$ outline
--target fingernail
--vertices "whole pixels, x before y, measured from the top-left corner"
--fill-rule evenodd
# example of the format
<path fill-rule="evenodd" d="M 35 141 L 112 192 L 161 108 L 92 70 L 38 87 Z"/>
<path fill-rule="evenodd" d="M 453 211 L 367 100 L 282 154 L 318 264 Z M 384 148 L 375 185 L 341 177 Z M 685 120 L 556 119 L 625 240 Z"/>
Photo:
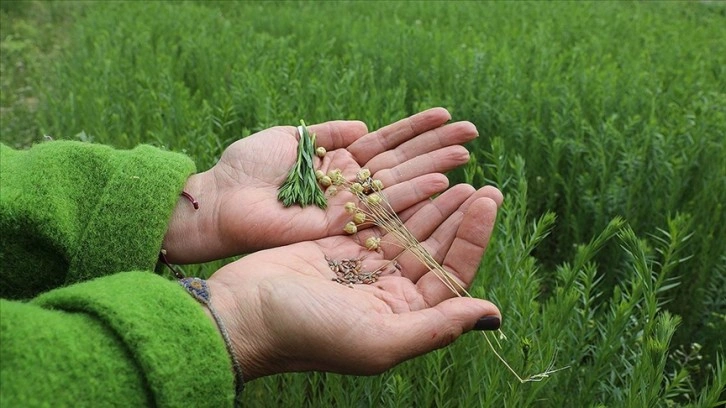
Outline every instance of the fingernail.
<path fill-rule="evenodd" d="M 495 316 L 486 316 L 479 319 L 474 326 L 474 330 L 496 330 L 500 328 L 501 322 L 499 317 Z"/>

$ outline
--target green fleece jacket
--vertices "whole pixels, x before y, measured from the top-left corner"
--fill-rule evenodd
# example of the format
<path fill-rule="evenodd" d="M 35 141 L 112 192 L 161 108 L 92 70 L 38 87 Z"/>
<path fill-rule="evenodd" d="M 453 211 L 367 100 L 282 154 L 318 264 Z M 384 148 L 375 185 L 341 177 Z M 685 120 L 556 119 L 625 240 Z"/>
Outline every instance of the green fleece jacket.
<path fill-rule="evenodd" d="M 69 406 L 101 406 L 217 407 L 233 405 L 234 383 L 230 358 L 217 329 L 199 304 L 175 282 L 153 273 L 166 227 L 185 182 L 195 167 L 188 157 L 146 146 L 124 151 L 88 143 L 57 141 L 38 144 L 21 152 L 0 144 L 0 373 L 0 407 Z"/>

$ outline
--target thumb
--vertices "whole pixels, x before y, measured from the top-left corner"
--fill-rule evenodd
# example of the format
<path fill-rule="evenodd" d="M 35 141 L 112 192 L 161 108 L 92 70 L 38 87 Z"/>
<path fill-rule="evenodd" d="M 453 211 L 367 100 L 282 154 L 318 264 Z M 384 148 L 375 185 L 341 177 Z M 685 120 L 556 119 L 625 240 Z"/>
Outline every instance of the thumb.
<path fill-rule="evenodd" d="M 497 330 L 501 322 L 501 315 L 497 307 L 489 301 L 465 297 L 458 297 L 446 300 L 433 307 L 417 311 L 393 315 L 391 316 L 398 320 L 392 325 L 395 331 L 396 343 L 401 347 L 390 347 L 389 350 L 398 354 L 391 356 L 396 364 L 403 361 L 449 345 L 465 332 L 475 329 L 480 330 Z"/>

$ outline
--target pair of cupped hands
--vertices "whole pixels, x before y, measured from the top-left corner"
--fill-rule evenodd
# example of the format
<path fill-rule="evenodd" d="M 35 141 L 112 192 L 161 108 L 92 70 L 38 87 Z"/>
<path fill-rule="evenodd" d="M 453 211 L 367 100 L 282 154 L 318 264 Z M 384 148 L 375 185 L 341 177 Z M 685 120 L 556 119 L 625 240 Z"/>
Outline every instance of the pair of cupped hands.
<path fill-rule="evenodd" d="M 464 332 L 474 329 L 487 330 L 499 328 L 501 316 L 496 306 L 485 300 L 456 296 L 439 279 L 383 229 L 375 226 L 364 227 L 355 235 L 344 234 L 343 227 L 350 218 L 343 206 L 354 198 L 347 190 L 328 197 L 328 208 L 290 206 L 286 208 L 277 200 L 278 190 L 296 160 L 299 135 L 295 126 L 281 126 L 265 130 L 230 144 L 214 168 L 191 176 L 184 189 L 200 202 L 197 211 L 182 197 L 175 210 L 163 243 L 171 263 L 187 264 L 203 262 L 240 254 L 250 254 L 217 270 L 207 281 L 212 297 L 212 304 L 223 321 L 246 380 L 277 373 L 297 371 L 327 371 L 348 374 L 377 374 L 409 358 L 449 345 Z M 463 144 L 479 136 L 475 126 L 468 122 L 449 123 L 451 116 L 444 108 L 432 108 L 369 133 L 365 124 L 358 121 L 332 121 L 308 127 L 316 136 L 316 145 L 328 149 L 323 159 L 316 158 L 316 167 L 325 172 L 339 168 L 347 180 L 353 180 L 359 169 L 366 168 L 384 184 L 383 195 L 419 243 L 465 288 L 473 281 L 492 232 L 502 194 L 490 185 L 477 190 L 466 183 L 449 188 L 445 172 L 467 163 L 469 155 Z M 347 286 L 337 283 L 327 260 L 362 259 L 363 271 L 391 265 L 376 283 Z M 364 244 L 366 236 L 382 238 L 379 251 L 369 251 Z"/>

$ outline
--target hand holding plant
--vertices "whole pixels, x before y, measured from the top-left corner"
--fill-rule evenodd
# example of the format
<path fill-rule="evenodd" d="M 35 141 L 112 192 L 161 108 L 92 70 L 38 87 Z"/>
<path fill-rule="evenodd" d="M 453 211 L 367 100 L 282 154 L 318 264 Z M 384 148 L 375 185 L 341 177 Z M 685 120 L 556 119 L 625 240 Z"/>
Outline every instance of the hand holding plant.
<path fill-rule="evenodd" d="M 342 234 L 340 227 L 348 216 L 343 209 L 343 204 L 351 198 L 350 194 L 338 194 L 328 197 L 328 207 L 325 211 L 317 207 L 283 206 L 278 199 L 278 191 L 296 160 L 299 134 L 294 126 L 271 128 L 240 140 L 228 147 L 217 164 L 211 170 L 191 176 L 185 189 L 199 201 L 201 207 L 196 212 L 187 202 L 180 200 L 164 241 L 170 262 L 189 263 L 201 262 L 297 242 Z M 386 186 L 385 193 L 394 211 L 403 211 L 444 190 L 449 184 L 443 173 L 468 162 L 468 151 L 461 145 L 477 137 L 476 128 L 469 122 L 446 124 L 451 117 L 445 109 L 434 108 L 412 116 L 368 134 L 365 124 L 355 121 L 335 121 L 309 126 L 310 133 L 316 133 L 316 145 L 328 150 L 323 159 L 315 157 L 315 166 L 325 172 L 339 168 L 346 177 L 353 177 L 360 168 L 365 167 Z"/>
<path fill-rule="evenodd" d="M 247 380 L 276 373 L 311 370 L 355 374 L 372 374 L 381 372 L 402 361 L 447 345 L 465 332 L 483 325 L 477 323 L 483 316 L 493 320 L 501 319 L 498 309 L 490 302 L 478 299 L 457 297 L 418 260 L 407 256 L 403 248 L 389 241 L 385 230 L 372 227 L 360 233 L 369 236 L 381 236 L 381 251 L 369 251 L 357 236 L 337 236 L 256 252 L 220 269 L 208 281 L 216 308 L 224 320 Z M 405 223 L 407 228 L 445 269 L 466 287 L 473 281 L 493 228 L 498 206 L 502 199 L 500 192 L 490 187 L 476 191 L 467 184 L 452 188 L 435 199 L 409 211 Z M 379 279 L 371 284 L 342 285 L 334 281 L 336 274 L 330 267 L 333 260 L 358 258 L 364 271 L 381 270 Z"/>

